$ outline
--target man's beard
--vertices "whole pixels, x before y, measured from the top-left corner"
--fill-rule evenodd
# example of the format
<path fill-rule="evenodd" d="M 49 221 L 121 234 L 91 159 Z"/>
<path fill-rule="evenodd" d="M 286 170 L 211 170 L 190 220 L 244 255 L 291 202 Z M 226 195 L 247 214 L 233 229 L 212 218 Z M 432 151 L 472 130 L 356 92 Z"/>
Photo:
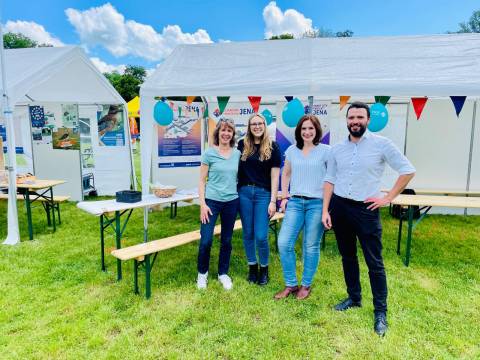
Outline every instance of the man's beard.
<path fill-rule="evenodd" d="M 353 137 L 360 138 L 365 132 L 367 127 L 363 125 L 358 125 L 359 128 L 361 128 L 357 131 L 353 131 L 350 126 L 347 127 L 349 132 Z"/>

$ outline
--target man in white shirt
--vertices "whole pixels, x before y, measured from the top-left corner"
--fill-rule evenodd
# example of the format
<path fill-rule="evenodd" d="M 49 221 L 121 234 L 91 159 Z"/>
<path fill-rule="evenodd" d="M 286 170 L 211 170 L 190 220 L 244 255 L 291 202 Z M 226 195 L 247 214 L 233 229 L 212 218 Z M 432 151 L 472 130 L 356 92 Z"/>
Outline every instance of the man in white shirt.
<path fill-rule="evenodd" d="M 332 148 L 325 180 L 322 222 L 327 229 L 334 229 L 340 254 L 341 254 L 345 280 L 348 294 L 348 298 L 336 305 L 335 310 L 341 311 L 361 306 L 361 292 L 359 268 L 356 243 L 358 238 L 368 267 L 374 307 L 374 331 L 382 337 L 387 329 L 386 313 L 387 309 L 387 284 L 382 255 L 382 231 L 379 208 L 387 205 L 403 190 L 414 175 L 415 169 L 408 160 L 389 139 L 369 132 L 367 128 L 370 118 L 369 108 L 365 103 L 355 102 L 347 109 L 347 127 L 350 134 L 347 139 Z M 399 176 L 392 189 L 385 196 L 380 193 L 381 179 L 386 163 L 398 172 Z"/>

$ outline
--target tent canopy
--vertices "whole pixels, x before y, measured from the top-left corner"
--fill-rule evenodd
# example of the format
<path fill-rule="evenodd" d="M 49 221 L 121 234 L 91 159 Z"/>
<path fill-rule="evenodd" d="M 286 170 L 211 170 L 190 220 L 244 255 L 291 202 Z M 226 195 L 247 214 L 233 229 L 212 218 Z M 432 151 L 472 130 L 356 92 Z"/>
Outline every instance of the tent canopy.
<path fill-rule="evenodd" d="M 40 102 L 57 101 L 80 103 L 109 103 L 124 104 L 125 102 L 108 81 L 91 62 L 80 47 L 68 46 L 64 47 L 53 47 L 18 49 L 5 50 L 5 59 L 7 74 L 7 88 L 12 108 L 16 104 L 29 103 L 33 101 Z"/>
<path fill-rule="evenodd" d="M 399 96 L 448 96 L 455 95 L 478 96 L 480 87 L 480 34 L 443 34 L 445 35 L 352 38 L 327 38 L 186 45 L 178 46 L 147 80 L 142 86 L 142 95 L 184 96 L 189 95 L 206 96 L 229 95 L 312 95 L 330 97 L 337 97 L 341 95 L 362 96 L 384 95 Z"/>

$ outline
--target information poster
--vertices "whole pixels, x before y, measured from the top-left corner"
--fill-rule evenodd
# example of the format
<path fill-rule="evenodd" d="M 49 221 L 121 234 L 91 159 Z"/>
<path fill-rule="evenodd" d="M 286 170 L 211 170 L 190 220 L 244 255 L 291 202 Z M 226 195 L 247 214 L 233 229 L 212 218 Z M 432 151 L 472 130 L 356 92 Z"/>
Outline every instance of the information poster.
<path fill-rule="evenodd" d="M 125 123 L 123 107 L 122 105 L 100 105 L 99 110 L 97 113 L 98 126 L 99 144 L 101 146 L 125 146 Z"/>
<path fill-rule="evenodd" d="M 52 130 L 55 126 L 55 116 L 46 116 L 45 110 L 44 106 L 38 105 L 29 106 L 29 110 L 31 126 L 32 139 L 35 144 L 52 144 Z"/>
<path fill-rule="evenodd" d="M 184 167 L 192 167 L 200 165 L 201 149 L 201 127 L 204 111 L 204 104 L 193 102 L 189 104 L 184 101 L 167 101 L 173 112 L 173 120 L 171 124 L 164 126 L 157 126 L 158 130 L 158 164 L 159 168 Z"/>

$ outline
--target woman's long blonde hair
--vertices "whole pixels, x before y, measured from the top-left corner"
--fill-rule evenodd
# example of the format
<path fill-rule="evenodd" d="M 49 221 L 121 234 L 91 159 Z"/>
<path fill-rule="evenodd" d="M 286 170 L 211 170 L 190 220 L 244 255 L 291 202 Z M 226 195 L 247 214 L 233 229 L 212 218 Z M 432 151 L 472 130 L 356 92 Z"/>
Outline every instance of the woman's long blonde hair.
<path fill-rule="evenodd" d="M 251 130 L 250 121 L 256 117 L 260 118 L 263 122 L 264 126 L 264 132 L 260 140 L 260 144 L 259 155 L 260 161 L 264 161 L 271 158 L 272 150 L 272 142 L 268 134 L 267 124 L 265 117 L 261 114 L 253 114 L 248 120 L 247 132 L 244 139 L 244 147 L 243 152 L 241 158 L 242 161 L 246 161 L 247 158 L 255 153 L 255 138 Z"/>

